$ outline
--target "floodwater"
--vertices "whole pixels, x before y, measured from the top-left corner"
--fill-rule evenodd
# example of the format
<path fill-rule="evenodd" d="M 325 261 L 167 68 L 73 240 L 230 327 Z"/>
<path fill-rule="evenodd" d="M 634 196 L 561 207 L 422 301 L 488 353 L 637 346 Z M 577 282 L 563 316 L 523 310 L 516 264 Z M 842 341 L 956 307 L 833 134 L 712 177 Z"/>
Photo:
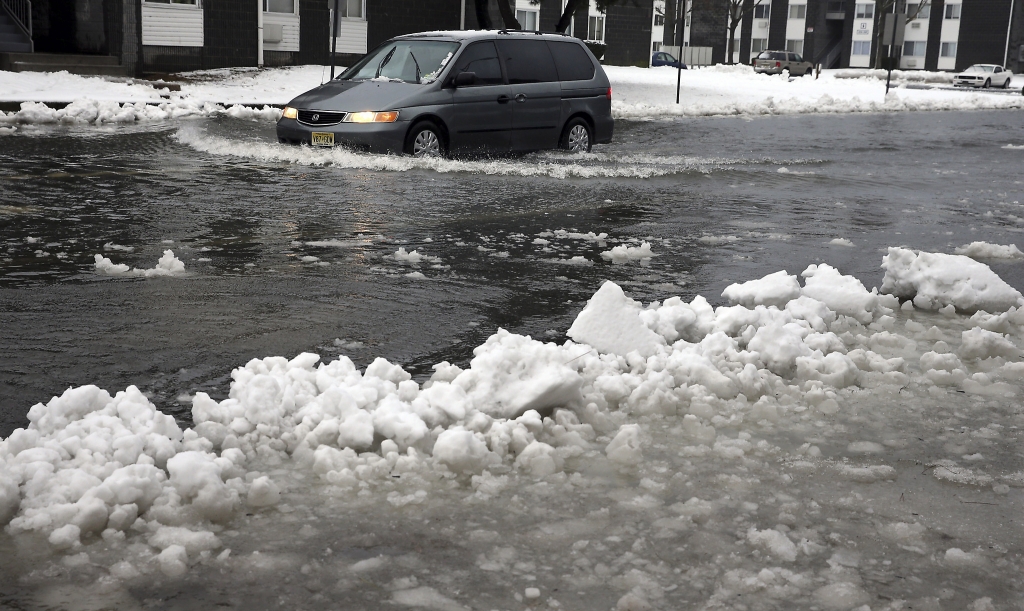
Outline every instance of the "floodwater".
<path fill-rule="evenodd" d="M 188 420 L 177 396 L 201 390 L 223 395 L 230 370 L 257 356 L 347 353 L 358 365 L 379 355 L 419 372 L 442 360 L 465 364 L 473 348 L 499 327 L 537 337 L 559 337 L 603 279 L 616 280 L 641 301 L 702 294 L 715 305 L 724 286 L 782 269 L 795 273 L 821 260 L 878 287 L 883 249 L 896 245 L 943 252 L 978 239 L 1012 244 L 1024 228 L 1022 154 L 1003 145 L 1024 143 L 1019 112 L 970 112 L 679 120 L 668 122 L 618 122 L 615 141 L 580 161 L 553 152 L 509 160 L 441 163 L 442 173 L 407 161 L 348 154 L 321 158 L 275 144 L 272 124 L 227 119 L 111 128 L 43 128 L 0 140 L 0 323 L 4 331 L 4 357 L 0 362 L 0 436 L 24 425 L 27 408 L 69 387 L 90 383 L 112 390 L 136 384 L 162 409 Z M 151 268 L 166 248 L 185 262 L 189 279 L 146 282 L 97 275 L 93 265 L 97 252 L 132 267 Z M 619 243 L 649 239 L 656 256 L 647 267 L 608 264 L 598 254 Z M 548 253 L 532 242 L 544 231 L 608 234 L 605 243 L 549 236 Z M 404 265 L 387 258 L 400 248 L 439 258 L 441 267 Z M 1021 266 L 995 266 L 1013 286 L 1024 287 Z M 590 267 L 556 262 L 576 255 L 594 263 Z M 834 238 L 849 239 L 853 247 L 829 245 Z M 105 243 L 134 249 L 104 251 Z M 405 171 L 376 170 L 391 163 Z M 404 276 L 419 269 L 424 281 Z M 314 255 L 324 266 L 300 260 Z"/>
<path fill-rule="evenodd" d="M 510 159 L 426 162 L 279 146 L 271 124 L 218 119 L 110 128 L 39 128 L 0 138 L 0 437 L 25 424 L 27 409 L 74 385 L 94 384 L 114 392 L 134 383 L 162 410 L 189 424 L 188 397 L 199 391 L 226 398 L 232 368 L 268 355 L 349 355 L 360 367 L 383 356 L 424 380 L 443 359 L 466 367 L 474 349 L 499 328 L 557 342 L 603 279 L 614 280 L 640 301 L 703 295 L 719 306 L 723 287 L 783 269 L 796 274 L 812 263 L 827 262 L 871 287 L 882 283 L 881 259 L 889 245 L 944 252 L 976 240 L 1018 245 L 1024 225 L 1024 149 L 1024 123 L 1017 112 L 961 112 L 617 122 L 615 142 L 580 158 L 549 152 Z M 0 549 L 33 559 L 0 581 L 0 603 L 22 608 L 212 608 L 379 608 L 401 591 L 430 586 L 414 608 L 612 608 L 624 593 L 639 587 L 656 608 L 806 608 L 846 608 L 804 581 L 816 570 L 845 575 L 871 594 L 870 608 L 961 608 L 986 595 L 1008 608 L 1020 602 L 1021 489 L 1003 496 L 943 488 L 919 461 L 930 451 L 897 445 L 906 458 L 895 483 L 835 484 L 827 473 L 803 473 L 799 491 L 761 455 L 739 466 L 677 456 L 673 449 L 676 422 L 652 426 L 649 483 L 637 498 L 622 493 L 638 483 L 599 474 L 587 485 L 539 483 L 506 491 L 502 503 L 475 505 L 453 487 L 411 511 L 377 507 L 372 499 L 331 497 L 276 517 L 248 514 L 222 534 L 241 564 L 189 578 L 186 584 L 158 580 L 126 589 L 102 585 L 114 552 L 94 552 L 89 567 L 52 560 L 29 541 L 3 540 Z M 752 520 L 760 528 L 783 522 L 806 530 L 813 545 L 834 550 L 792 572 L 758 572 L 765 563 L 738 544 Z M 899 432 L 926 445 L 950 423 L 917 403 L 905 414 L 901 397 L 887 395 L 837 424 L 885 437 Z M 714 517 L 696 516 L 697 531 L 664 535 L 651 494 L 687 500 L 702 481 L 711 488 L 700 497 L 718 499 Z M 109 277 L 95 272 L 94 256 L 149 269 L 168 248 L 186 264 L 187 276 L 149 279 Z M 948 526 L 892 544 L 869 539 L 883 513 L 891 523 L 897 507 L 906 523 L 925 513 Z M 980 569 L 935 568 L 946 548 L 1000 547 Z M 646 240 L 656 256 L 646 262 L 610 263 L 600 254 L 620 244 L 637 246 Z M 1021 470 L 1021 456 L 1005 438 L 984 452 L 1000 473 Z M 1014 402 L 991 403 L 968 424 L 1019 422 Z M 1017 289 L 1024 288 L 1024 264 L 992 263 L 993 270 Z M 812 430 L 767 433 L 773 443 L 816 438 Z M 413 265 L 394 255 L 401 248 L 432 257 Z M 954 394 L 947 409 L 963 411 L 974 404 Z M 819 441 L 822 450 L 842 454 L 846 443 Z M 517 600 L 528 586 L 542 589 L 541 598 Z M 671 479 L 685 462 L 688 482 Z M 757 506 L 774 517 L 759 523 Z M 742 580 L 760 579 L 760 591 Z"/>

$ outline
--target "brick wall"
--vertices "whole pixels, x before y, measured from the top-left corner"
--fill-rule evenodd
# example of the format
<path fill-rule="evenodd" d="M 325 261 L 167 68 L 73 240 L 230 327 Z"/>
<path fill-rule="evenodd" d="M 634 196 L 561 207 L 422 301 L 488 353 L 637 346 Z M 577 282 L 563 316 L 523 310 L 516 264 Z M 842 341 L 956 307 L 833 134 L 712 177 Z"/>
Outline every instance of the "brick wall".
<path fill-rule="evenodd" d="M 207 69 L 234 66 L 255 66 L 257 62 L 257 2 L 253 0 L 203 0 L 204 26 L 203 68 Z"/>
<path fill-rule="evenodd" d="M 418 32 L 436 30 L 457 30 L 460 25 L 459 13 L 461 6 L 460 0 L 433 0 L 429 2 L 421 0 L 367 0 L 367 17 L 368 23 L 367 46 L 368 50 L 395 36 Z M 472 2 L 467 0 L 467 10 Z"/>
<path fill-rule="evenodd" d="M 1018 0 L 1014 6 L 1014 14 L 1011 29 L 1009 56 L 1007 63 L 1007 68 L 1011 70 L 1016 74 L 1024 73 L 1024 2 Z"/>
<path fill-rule="evenodd" d="M 142 71 L 150 73 L 167 73 L 196 70 L 204 68 L 202 47 L 170 47 L 147 45 L 142 47 Z M 255 65 L 255 58 L 251 64 L 237 64 L 240 65 Z"/>
<path fill-rule="evenodd" d="M 976 63 L 985 63 L 1002 64 L 1004 60 L 1008 20 L 1010 14 L 1011 0 L 973 0 L 973 2 L 964 2 L 962 6 L 956 64 L 958 70 L 962 70 Z"/>
<path fill-rule="evenodd" d="M 74 44 L 77 51 L 81 53 L 89 53 L 98 54 L 106 52 L 106 42 L 103 0 L 75 0 L 74 4 L 75 30 L 75 37 Z"/>
<path fill-rule="evenodd" d="M 297 59 L 298 64 L 329 64 L 330 22 L 330 6 L 328 0 L 299 0 L 300 20 L 300 48 Z"/>
<path fill-rule="evenodd" d="M 768 50 L 780 50 L 785 49 L 786 41 L 786 30 L 788 14 L 788 0 L 772 0 L 770 10 Z"/>
<path fill-rule="evenodd" d="M 944 8 L 944 0 L 932 0 L 931 5 L 931 15 L 929 19 L 928 30 L 928 41 L 926 46 L 925 65 L 925 70 L 937 70 L 938 59 L 941 51 L 941 28 L 943 20 Z"/>
<path fill-rule="evenodd" d="M 651 51 L 651 34 L 653 19 L 653 0 L 623 0 L 619 3 L 608 7 L 605 25 L 605 42 L 607 46 L 603 62 L 612 65 L 632 65 L 645 67 L 649 66 Z"/>
<path fill-rule="evenodd" d="M 692 0 L 693 11 L 692 9 L 690 36 L 690 47 L 712 47 L 712 63 L 724 63 L 726 52 L 726 40 L 728 25 L 728 0 Z"/>

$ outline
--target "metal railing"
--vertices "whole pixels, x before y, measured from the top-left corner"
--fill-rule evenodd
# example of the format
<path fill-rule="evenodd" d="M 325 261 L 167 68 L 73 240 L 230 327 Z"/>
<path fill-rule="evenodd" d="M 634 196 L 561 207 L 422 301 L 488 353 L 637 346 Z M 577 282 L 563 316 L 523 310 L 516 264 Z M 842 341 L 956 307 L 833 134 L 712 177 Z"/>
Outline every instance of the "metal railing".
<path fill-rule="evenodd" d="M 0 5 L 22 31 L 28 38 L 31 52 L 34 52 L 34 44 L 32 32 L 32 5 L 31 0 L 0 0 Z"/>
<path fill-rule="evenodd" d="M 816 63 L 821 65 L 822 69 L 831 69 L 833 65 L 838 59 L 842 51 L 842 39 L 833 42 L 827 49 L 823 55 L 823 59 L 821 56 Z"/>

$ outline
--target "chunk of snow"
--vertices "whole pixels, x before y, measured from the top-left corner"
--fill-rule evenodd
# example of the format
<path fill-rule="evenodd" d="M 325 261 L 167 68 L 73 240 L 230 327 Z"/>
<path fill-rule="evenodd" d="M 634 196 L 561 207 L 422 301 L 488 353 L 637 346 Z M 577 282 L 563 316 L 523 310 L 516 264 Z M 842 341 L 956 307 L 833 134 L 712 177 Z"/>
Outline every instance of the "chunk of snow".
<path fill-rule="evenodd" d="M 801 294 L 801 289 L 796 275 L 790 275 L 784 270 L 767 275 L 760 279 L 729 285 L 721 295 L 735 304 L 751 307 L 755 305 L 772 305 L 782 308 L 788 302 Z"/>
<path fill-rule="evenodd" d="M 607 280 L 594 295 L 576 318 L 566 334 L 575 341 L 592 346 L 600 352 L 624 356 L 633 351 L 639 352 L 641 356 L 648 357 L 655 353 L 666 342 L 660 336 L 649 329 L 640 318 L 641 305 L 627 297 L 619 286 L 613 282 Z"/>
<path fill-rule="evenodd" d="M 969 244 L 956 248 L 954 252 L 958 255 L 962 255 L 976 259 L 1019 259 L 1024 258 L 1024 252 L 1020 251 L 1015 244 L 1005 245 L 994 244 L 982 241 L 976 241 Z"/>
<path fill-rule="evenodd" d="M 173 251 L 166 249 L 154 268 L 146 269 L 137 268 L 131 269 L 126 264 L 115 264 L 109 259 L 99 254 L 95 254 L 95 269 L 100 273 L 117 276 L 155 277 L 184 275 L 185 271 L 184 263 L 175 257 Z"/>
<path fill-rule="evenodd" d="M 916 252 L 902 248 L 890 247 L 881 265 L 885 271 L 881 292 L 913 300 L 915 307 L 933 310 L 950 305 L 961 311 L 972 312 L 979 310 L 990 312 L 1003 312 L 1012 307 L 1024 304 L 1024 298 L 1021 293 L 1006 283 L 986 265 L 966 256 L 924 252 Z"/>
<path fill-rule="evenodd" d="M 621 245 L 613 247 L 611 250 L 600 253 L 602 258 L 617 264 L 625 263 L 631 261 L 641 261 L 648 260 L 656 255 L 652 252 L 650 243 L 645 241 L 639 246 L 635 246 Z"/>

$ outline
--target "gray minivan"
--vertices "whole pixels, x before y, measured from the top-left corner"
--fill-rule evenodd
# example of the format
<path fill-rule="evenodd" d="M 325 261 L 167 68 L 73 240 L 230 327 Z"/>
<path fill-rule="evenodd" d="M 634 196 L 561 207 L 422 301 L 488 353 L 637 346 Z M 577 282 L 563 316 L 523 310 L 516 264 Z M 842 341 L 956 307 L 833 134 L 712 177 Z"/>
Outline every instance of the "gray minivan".
<path fill-rule="evenodd" d="M 606 143 L 612 140 L 611 89 L 607 76 L 588 48 L 578 39 L 560 35 L 505 30 L 433 32 L 401 36 L 384 43 L 333 80 L 289 101 L 277 126 L 279 142 L 320 146 L 344 145 L 379 152 L 404 153 L 417 156 L 444 156 L 449 154 L 519 152 L 558 148 L 576 152 L 589 152 L 593 143 Z"/>

